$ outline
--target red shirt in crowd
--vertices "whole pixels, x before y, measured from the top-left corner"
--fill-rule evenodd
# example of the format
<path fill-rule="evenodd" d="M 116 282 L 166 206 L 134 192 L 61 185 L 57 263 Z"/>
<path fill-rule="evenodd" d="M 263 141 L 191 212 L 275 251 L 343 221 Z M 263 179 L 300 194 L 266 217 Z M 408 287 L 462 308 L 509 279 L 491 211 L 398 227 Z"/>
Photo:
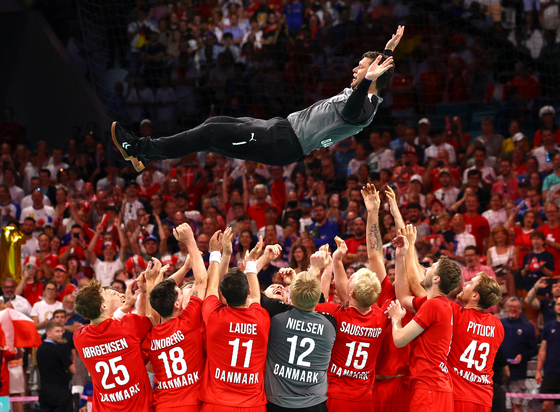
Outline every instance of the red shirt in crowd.
<path fill-rule="evenodd" d="M 56 296 L 56 300 L 62 303 L 64 296 L 74 294 L 76 291 L 76 286 L 72 284 L 67 284 L 69 285 L 62 285 L 58 286 L 58 291 Z"/>
<path fill-rule="evenodd" d="M 432 193 L 437 190 L 441 188 L 442 186 L 439 180 L 439 175 L 442 168 L 435 168 L 430 171 L 430 176 L 432 183 L 431 189 Z M 450 168 L 452 169 L 449 169 L 452 175 L 456 180 L 460 182 L 461 180 L 461 175 L 459 169 L 454 168 Z"/>
<path fill-rule="evenodd" d="M 477 213 L 474 217 L 468 217 L 467 214 L 464 214 L 465 224 L 465 228 L 466 232 L 471 234 L 475 237 L 477 249 L 480 251 L 484 251 L 484 238 L 488 238 L 490 234 L 490 230 L 489 225 L 487 219 Z"/>
<path fill-rule="evenodd" d="M 260 206 L 257 204 L 254 205 L 249 207 L 247 213 L 256 223 L 258 228 L 260 228 L 266 225 L 267 221 L 265 215 L 265 211 L 266 207 L 270 205 L 268 202 L 264 202 L 262 206 Z"/>
<path fill-rule="evenodd" d="M 413 305 L 417 312 L 413 320 L 425 330 L 409 344 L 412 345 L 410 357 L 410 368 L 412 383 L 412 390 L 417 389 L 446 392 L 452 392 L 451 378 L 448 371 L 447 360 L 453 334 L 453 309 L 450 300 L 443 296 L 438 296 L 431 299 L 415 297 L 413 301 Z"/>
<path fill-rule="evenodd" d="M 151 321 L 147 317 L 127 314 L 120 321 L 110 318 L 97 325 L 90 324 L 79 327 L 74 334 L 74 344 L 84 364 L 91 375 L 93 384 L 93 409 L 97 412 L 134 411 L 149 411 L 152 405 L 152 390 L 144 362 L 141 356 L 141 342 L 146 336 L 152 327 Z"/>
<path fill-rule="evenodd" d="M 545 239 L 556 243 L 560 243 L 560 225 L 553 229 L 550 228 L 548 224 L 546 224 L 538 228 L 538 230 L 542 231 L 547 238 Z M 560 262 L 560 251 L 550 246 L 546 246 L 545 249 L 553 255 L 555 262 Z M 560 264 L 557 265 L 555 264 L 554 276 L 560 276 Z"/>
<path fill-rule="evenodd" d="M 450 302 L 454 312 L 453 341 L 448 358 L 449 369 L 453 384 L 453 396 L 455 402 L 460 401 L 479 404 L 491 409 L 493 396 L 493 367 L 495 356 L 504 338 L 504 329 L 500 320 L 492 314 L 474 309 L 466 309 L 454 302 Z"/>
<path fill-rule="evenodd" d="M 186 307 L 178 317 L 161 324 L 154 326 L 142 343 L 142 349 L 147 355 L 152 365 L 157 385 L 154 391 L 154 405 L 156 409 L 180 407 L 184 405 L 200 405 L 198 398 L 205 363 L 202 330 L 202 300 L 193 296 Z"/>
<path fill-rule="evenodd" d="M 531 229 L 527 233 L 522 227 L 518 226 L 513 226 L 514 236 L 514 246 L 518 248 L 519 254 L 519 262 L 522 264 L 524 260 L 524 257 L 527 252 L 532 249 L 532 243 L 530 238 L 530 234 L 535 230 Z"/>
<path fill-rule="evenodd" d="M 43 287 L 42 281 L 37 283 L 26 283 L 25 289 L 23 291 L 23 296 L 30 304 L 32 307 L 36 303 L 41 300 L 44 292 Z"/>
<path fill-rule="evenodd" d="M 540 129 L 535 132 L 533 140 L 533 147 L 537 147 L 541 146 L 542 140 L 542 129 Z M 554 131 L 555 141 L 556 144 L 560 144 L 560 128 L 557 128 L 555 132 Z"/>
<path fill-rule="evenodd" d="M 357 252 L 358 246 L 362 244 L 366 244 L 366 238 L 364 237 L 363 239 L 359 240 L 355 239 L 355 237 L 351 237 L 345 241 L 347 245 L 348 249 L 347 253 L 356 254 Z"/>
<path fill-rule="evenodd" d="M 199 398 L 206 403 L 236 407 L 254 407 L 266 405 L 267 401 L 264 386 L 264 377 L 268 339 L 270 327 L 270 318 L 268 313 L 259 303 L 253 303 L 247 308 L 235 308 L 222 304 L 217 297 L 212 295 L 206 298 L 202 307 L 202 313 L 204 324 L 206 328 L 206 350 L 207 354 L 206 365 Z M 240 381 L 232 381 L 231 375 L 241 374 Z"/>

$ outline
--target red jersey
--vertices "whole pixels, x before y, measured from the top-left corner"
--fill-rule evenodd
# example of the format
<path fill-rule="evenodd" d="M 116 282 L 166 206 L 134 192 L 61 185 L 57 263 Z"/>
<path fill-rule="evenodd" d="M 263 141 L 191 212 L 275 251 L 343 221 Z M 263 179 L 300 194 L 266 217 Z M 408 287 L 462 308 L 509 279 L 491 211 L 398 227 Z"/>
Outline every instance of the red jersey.
<path fill-rule="evenodd" d="M 464 214 L 465 224 L 465 229 L 467 233 L 472 234 L 475 238 L 477 247 L 479 251 L 484 251 L 484 238 L 488 238 L 490 234 L 490 230 L 489 225 L 487 219 L 477 213 L 474 217 L 468 217 L 467 214 Z"/>
<path fill-rule="evenodd" d="M 156 409 L 179 407 L 185 405 L 196 405 L 200 403 L 198 399 L 200 386 L 204 365 L 204 356 L 202 330 L 202 300 L 197 297 L 191 297 L 189 303 L 179 316 L 162 324 L 154 326 L 142 343 L 142 349 L 147 355 L 153 367 L 157 385 L 154 391 L 154 405 Z"/>
<path fill-rule="evenodd" d="M 453 341 L 448 359 L 449 369 L 453 384 L 453 396 L 455 401 L 463 401 L 472 402 L 490 407 L 492 406 L 493 391 L 492 384 L 494 358 L 504 338 L 504 329 L 500 320 L 492 314 L 472 309 L 466 309 L 451 301 L 454 314 Z"/>
<path fill-rule="evenodd" d="M 438 296 L 431 299 L 415 297 L 413 301 L 413 306 L 417 312 L 413 320 L 425 330 L 411 342 L 410 370 L 413 383 L 412 390 L 417 389 L 435 390 L 443 392 L 452 392 L 451 379 L 448 371 L 447 360 L 450 349 L 453 333 L 453 309 L 447 297 Z"/>
<path fill-rule="evenodd" d="M 538 230 L 542 231 L 546 237 L 546 240 L 549 240 L 553 242 L 560 243 L 560 225 L 553 229 L 550 228 L 548 224 L 538 227 Z M 553 255 L 555 263 L 560 261 L 560 251 L 554 248 L 549 246 L 545 246 L 545 249 Z M 554 277 L 560 276 L 560 265 L 555 265 Z"/>
<path fill-rule="evenodd" d="M 43 295 L 44 287 L 42 282 L 38 282 L 36 283 L 26 283 L 25 287 L 23 291 L 23 297 L 27 299 L 31 306 L 32 306 L 36 303 L 42 299 Z"/>
<path fill-rule="evenodd" d="M 522 227 L 518 226 L 513 226 L 514 236 L 514 246 L 518 248 L 519 254 L 519 262 L 523 264 L 524 257 L 528 250 L 532 250 L 532 243 L 530 238 L 530 234 L 535 230 L 530 228 L 530 232 L 526 232 Z"/>
<path fill-rule="evenodd" d="M 57 292 L 56 299 L 57 301 L 62 302 L 65 295 L 71 295 L 77 293 L 76 286 L 72 284 L 68 284 L 66 285 L 62 285 L 58 286 L 58 290 Z"/>
<path fill-rule="evenodd" d="M 410 375 L 409 362 L 411 346 L 407 345 L 401 348 L 397 348 L 394 343 L 392 335 L 392 325 L 388 324 L 384 333 L 376 364 L 376 374 L 384 376 Z M 387 276 L 382 283 L 382 291 L 378 300 L 378 305 L 384 309 L 393 301 L 396 299 L 394 288 Z M 406 326 L 413 318 L 413 314 L 407 310 L 405 317 L 402 320 L 402 327 Z"/>
<path fill-rule="evenodd" d="M 93 400 L 93 409 L 97 412 L 134 411 L 147 411 L 152 405 L 152 390 L 145 366 L 141 356 L 141 342 L 153 326 L 148 318 L 127 313 L 121 320 L 108 319 L 97 325 L 83 325 L 74 332 L 74 344 L 84 364 L 91 375 L 94 389 Z"/>
<path fill-rule="evenodd" d="M 210 296 L 205 299 L 202 308 L 202 315 L 206 330 L 207 355 L 205 373 L 203 374 L 200 398 L 203 402 L 213 404 L 242 407 L 253 407 L 266 405 L 267 400 L 264 388 L 264 377 L 270 322 L 269 314 L 259 303 L 253 303 L 249 308 L 232 308 L 221 303 L 216 296 Z"/>
<path fill-rule="evenodd" d="M 337 321 L 338 329 L 331 355 L 331 360 L 327 374 L 328 382 L 327 397 L 355 401 L 366 401 L 372 399 L 372 386 L 374 382 L 376 361 L 386 327 L 389 323 L 389 317 L 377 305 L 373 305 L 369 313 L 362 315 L 355 308 L 329 303 L 317 304 L 315 311 L 331 313 Z"/>
<path fill-rule="evenodd" d="M 347 253 L 357 254 L 358 246 L 362 244 L 366 244 L 366 240 L 365 236 L 362 240 L 358 240 L 353 237 L 347 239 L 346 242 L 348 249 Z"/>

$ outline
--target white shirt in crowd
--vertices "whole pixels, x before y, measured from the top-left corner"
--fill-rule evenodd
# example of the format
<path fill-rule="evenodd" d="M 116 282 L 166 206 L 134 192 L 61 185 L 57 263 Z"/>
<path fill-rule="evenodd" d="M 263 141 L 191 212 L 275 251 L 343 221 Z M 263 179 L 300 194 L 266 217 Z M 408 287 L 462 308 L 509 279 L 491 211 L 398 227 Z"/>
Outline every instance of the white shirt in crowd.
<path fill-rule="evenodd" d="M 494 170 L 492 167 L 485 165 L 482 169 L 481 171 L 480 169 L 482 176 L 482 180 L 489 184 L 492 184 L 496 182 L 496 175 Z M 468 182 L 468 172 L 471 170 L 475 170 L 476 168 L 477 167 L 473 166 L 466 169 L 465 170 L 463 174 L 463 184 L 467 184 Z"/>
<path fill-rule="evenodd" d="M 43 299 L 33 305 L 31 312 L 31 316 L 38 316 L 38 322 L 42 322 L 45 320 L 51 320 L 53 316 L 54 311 L 61 309 L 64 309 L 62 302 L 57 301 L 51 305 L 47 304 Z M 41 335 L 46 332 L 44 328 L 37 331 Z"/>
<path fill-rule="evenodd" d="M 487 219 L 491 231 L 492 230 L 497 226 L 500 225 L 504 225 L 507 221 L 507 214 L 504 208 L 501 209 L 497 211 L 489 210 L 488 210 L 483 213 L 482 216 Z"/>
<path fill-rule="evenodd" d="M 546 156 L 548 152 L 544 146 L 539 146 L 541 147 L 536 148 L 531 152 L 533 156 L 537 159 L 538 163 L 538 171 L 542 173 L 548 170 L 552 170 L 553 166 L 552 161 L 547 161 Z M 554 150 L 560 151 L 560 146 L 555 145 L 553 149 Z"/>
<path fill-rule="evenodd" d="M 15 185 L 10 188 L 9 188 L 11 199 L 14 202 L 21 204 L 25 196 L 23 189 Z"/>
<path fill-rule="evenodd" d="M 32 207 L 33 203 L 32 199 L 31 198 L 31 194 L 24 197 L 20 204 L 22 211 L 26 208 L 31 207 Z M 43 196 L 43 205 L 48 206 L 52 206 L 50 201 L 48 197 L 47 196 Z"/>
<path fill-rule="evenodd" d="M 449 163 L 455 163 L 456 161 L 455 149 L 449 144 L 444 142 L 444 143 L 438 146 L 433 144 L 426 149 L 424 158 L 425 157 L 426 159 L 431 158 L 436 159 L 439 152 L 443 150 L 447 151 L 449 155 Z"/>
<path fill-rule="evenodd" d="M 16 295 L 13 296 L 15 297 L 8 301 L 12 304 L 14 310 L 15 310 L 29 317 L 31 316 L 31 312 L 32 308 L 29 302 L 29 301 L 22 296 Z"/>
<path fill-rule="evenodd" d="M 111 262 L 101 261 L 98 258 L 92 267 L 95 274 L 96 279 L 100 281 L 102 286 L 110 286 L 113 281 L 114 276 L 116 272 L 124 268 L 124 266 L 122 262 L 117 255 L 115 261 Z"/>
<path fill-rule="evenodd" d="M 459 188 L 454 187 L 450 187 L 447 191 L 442 187 L 434 192 L 434 196 L 443 203 L 446 209 L 450 210 L 453 205 L 457 202 L 457 198 L 460 192 Z"/>
<path fill-rule="evenodd" d="M 453 253 L 458 256 L 464 256 L 464 251 L 467 246 L 476 246 L 476 240 L 474 236 L 465 231 L 460 234 L 455 234 L 455 249 Z M 460 264 L 462 263 L 455 261 L 462 269 L 466 265 Z"/>
<path fill-rule="evenodd" d="M 49 206 L 44 206 L 40 209 L 35 209 L 32 205 L 22 210 L 20 217 L 20 221 L 22 224 L 26 217 L 30 217 L 34 219 L 37 225 L 40 220 L 43 220 L 43 224 L 51 224 L 54 228 L 54 223 L 57 217 L 56 213 L 53 207 Z"/>
<path fill-rule="evenodd" d="M 383 148 L 375 152 L 371 153 L 367 159 L 367 163 L 369 166 L 370 172 L 378 172 L 383 169 L 392 169 L 395 165 L 395 159 L 393 150 L 387 148 Z"/>
<path fill-rule="evenodd" d="M 33 237 L 29 239 L 28 239 L 24 245 L 22 245 L 21 250 L 21 254 L 22 266 L 24 261 L 27 257 L 34 256 L 37 251 L 39 248 L 39 244 L 37 239 Z"/>

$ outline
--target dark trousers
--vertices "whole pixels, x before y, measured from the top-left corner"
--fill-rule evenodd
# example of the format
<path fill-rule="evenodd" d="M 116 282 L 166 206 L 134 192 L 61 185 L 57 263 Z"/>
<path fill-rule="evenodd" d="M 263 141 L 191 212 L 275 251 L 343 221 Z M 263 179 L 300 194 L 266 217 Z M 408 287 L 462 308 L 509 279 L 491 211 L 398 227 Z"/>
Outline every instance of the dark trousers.
<path fill-rule="evenodd" d="M 41 385 L 41 389 L 39 392 L 39 398 L 40 412 L 73 412 L 73 399 L 71 391 L 67 385 L 45 384 L 42 381 Z"/>
<path fill-rule="evenodd" d="M 493 390 L 494 390 L 492 406 L 491 412 L 506 412 L 506 398 L 504 390 L 503 390 L 501 385 L 499 384 L 494 383 L 493 386 Z"/>
<path fill-rule="evenodd" d="M 196 128 L 171 136 L 154 139 L 144 138 L 139 140 L 139 145 L 132 154 L 136 156 L 145 157 L 151 160 L 173 159 L 180 158 L 195 152 L 211 152 L 244 160 L 254 161 L 270 165 L 284 166 L 298 161 L 303 155 L 302 147 L 290 124 L 286 119 L 277 117 L 269 120 L 254 119 L 246 117 L 238 118 L 223 116 L 210 118 Z"/>
<path fill-rule="evenodd" d="M 286 408 L 273 404 L 269 402 L 267 405 L 267 412 L 291 412 L 295 411 L 302 412 L 328 412 L 327 403 L 326 401 L 324 402 L 310 407 L 302 408 Z M 348 411 L 351 412 L 353 411 Z M 357 412 L 359 411 L 354 411 Z"/>

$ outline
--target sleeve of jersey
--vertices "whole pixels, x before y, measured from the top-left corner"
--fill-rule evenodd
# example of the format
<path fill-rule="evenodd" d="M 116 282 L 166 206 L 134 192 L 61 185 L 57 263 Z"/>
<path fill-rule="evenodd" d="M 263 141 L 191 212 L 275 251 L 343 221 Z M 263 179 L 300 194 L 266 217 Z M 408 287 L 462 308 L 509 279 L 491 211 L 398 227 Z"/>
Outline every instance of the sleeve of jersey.
<path fill-rule="evenodd" d="M 204 323 L 208 323 L 209 316 L 216 310 L 223 305 L 219 300 L 217 296 L 211 295 L 213 296 L 208 296 L 204 301 L 202 307 L 202 316 Z"/>
<path fill-rule="evenodd" d="M 393 286 L 388 277 L 386 276 L 384 280 L 382 281 L 381 286 L 381 291 L 379 295 L 377 303 L 380 308 L 385 309 L 390 302 L 396 298 L 395 291 Z"/>
<path fill-rule="evenodd" d="M 263 293 L 261 293 L 261 305 L 268 313 L 271 318 L 276 315 L 287 311 L 292 309 L 292 305 L 288 305 L 278 300 L 269 298 Z"/>
<path fill-rule="evenodd" d="M 333 314 L 338 310 L 340 305 L 333 303 L 320 303 L 316 305 L 315 310 L 315 311 L 320 312 L 326 313 Z"/>
<path fill-rule="evenodd" d="M 413 298 L 413 306 L 416 311 L 418 311 L 423 304 L 427 301 L 427 297 L 425 296 L 423 297 L 417 297 Z"/>
<path fill-rule="evenodd" d="M 430 301 L 426 301 L 426 303 L 421 305 L 418 310 L 413 320 L 425 330 L 429 328 L 431 325 L 437 318 L 438 311 L 437 304 L 434 300 Z"/>
<path fill-rule="evenodd" d="M 191 296 L 191 297 L 187 306 L 182 312 L 180 317 L 186 320 L 195 328 L 202 327 L 202 310 L 203 302 L 200 298 Z"/>
<path fill-rule="evenodd" d="M 139 337 L 144 338 L 151 329 L 152 328 L 152 324 L 149 318 L 144 316 L 140 316 L 135 314 L 129 314 L 123 317 L 122 321 L 123 327 L 126 324 L 130 324 L 133 329 Z"/>

